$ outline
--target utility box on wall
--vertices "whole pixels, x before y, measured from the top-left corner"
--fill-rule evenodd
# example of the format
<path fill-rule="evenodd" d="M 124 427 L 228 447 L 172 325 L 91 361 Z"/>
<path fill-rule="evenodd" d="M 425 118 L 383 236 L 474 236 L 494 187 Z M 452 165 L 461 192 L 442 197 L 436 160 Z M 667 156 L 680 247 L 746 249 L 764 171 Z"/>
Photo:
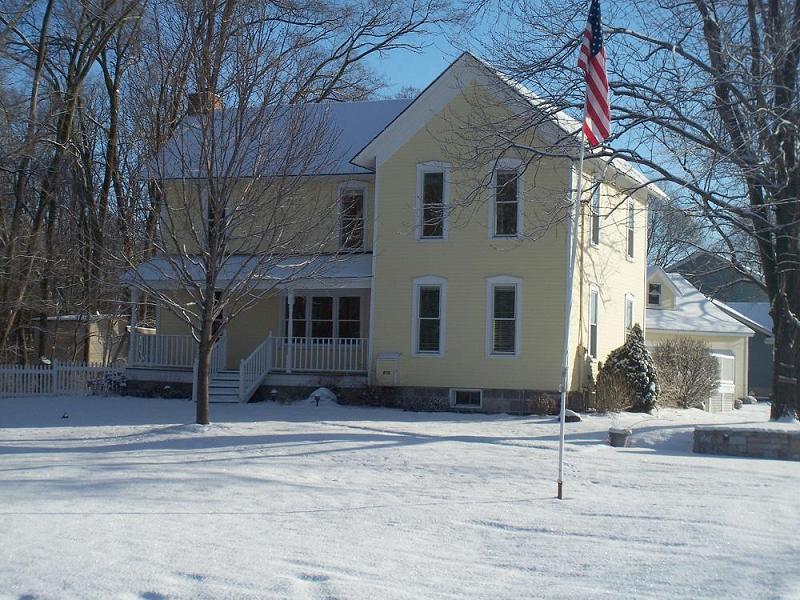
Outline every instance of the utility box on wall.
<path fill-rule="evenodd" d="M 395 386 L 397 382 L 397 372 L 400 353 L 387 352 L 378 354 L 375 365 L 376 373 L 375 381 L 378 386 Z"/>

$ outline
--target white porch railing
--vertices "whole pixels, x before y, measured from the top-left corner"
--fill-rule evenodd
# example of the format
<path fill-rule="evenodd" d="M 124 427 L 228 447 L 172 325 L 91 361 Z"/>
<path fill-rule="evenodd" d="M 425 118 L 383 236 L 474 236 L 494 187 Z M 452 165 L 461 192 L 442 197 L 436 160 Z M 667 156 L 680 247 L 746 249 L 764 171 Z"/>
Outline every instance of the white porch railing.
<path fill-rule="evenodd" d="M 367 373 L 367 362 L 368 340 L 364 338 L 273 338 L 272 370 L 281 371 L 288 373 L 295 372 L 363 373 Z"/>
<path fill-rule="evenodd" d="M 271 332 L 268 336 L 247 358 L 240 361 L 239 382 L 239 398 L 240 402 L 244 402 L 248 401 L 255 391 L 261 384 L 264 378 L 269 372 L 272 367 L 273 345 L 273 340 Z"/>
<path fill-rule="evenodd" d="M 145 367 L 191 368 L 197 355 L 197 344 L 191 335 L 167 335 L 163 334 L 147 335 L 132 333 L 131 338 L 132 348 L 130 366 Z"/>

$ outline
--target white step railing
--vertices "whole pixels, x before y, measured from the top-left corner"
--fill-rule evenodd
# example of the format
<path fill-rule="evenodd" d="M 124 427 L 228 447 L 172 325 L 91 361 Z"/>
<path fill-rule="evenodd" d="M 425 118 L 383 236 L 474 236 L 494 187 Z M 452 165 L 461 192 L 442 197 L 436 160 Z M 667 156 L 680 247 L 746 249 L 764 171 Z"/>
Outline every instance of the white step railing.
<path fill-rule="evenodd" d="M 51 365 L 22 366 L 18 365 L 0 365 L 0 396 L 67 394 L 85 394 L 105 389 L 107 382 L 113 379 L 122 379 L 124 373 L 122 369 L 110 367 L 95 363 L 53 361 Z"/>
<path fill-rule="evenodd" d="M 210 375 L 212 377 L 216 375 L 221 370 L 225 369 L 227 361 L 227 336 L 223 335 L 215 344 L 212 350 L 211 356 Z"/>
<path fill-rule="evenodd" d="M 239 382 L 239 398 L 240 402 L 247 402 L 256 390 L 261 384 L 264 378 L 269 372 L 272 366 L 273 346 L 273 340 L 271 332 L 265 339 L 247 358 L 240 361 Z"/>
<path fill-rule="evenodd" d="M 289 373 L 294 372 L 363 373 L 367 373 L 367 362 L 368 340 L 364 338 L 295 338 L 273 338 L 273 370 Z"/>
<path fill-rule="evenodd" d="M 223 335 L 214 345 L 211 352 L 210 362 L 209 383 L 218 372 L 225 368 L 227 359 L 227 336 Z M 192 365 L 193 370 L 192 381 L 192 398 L 196 403 L 197 397 L 197 390 L 196 385 L 198 377 L 198 357 L 196 356 Z"/>
<path fill-rule="evenodd" d="M 197 344 L 191 335 L 167 335 L 163 334 L 147 335 L 131 333 L 131 342 L 133 349 L 131 353 L 131 362 L 129 366 L 144 367 L 191 368 L 197 355 Z"/>

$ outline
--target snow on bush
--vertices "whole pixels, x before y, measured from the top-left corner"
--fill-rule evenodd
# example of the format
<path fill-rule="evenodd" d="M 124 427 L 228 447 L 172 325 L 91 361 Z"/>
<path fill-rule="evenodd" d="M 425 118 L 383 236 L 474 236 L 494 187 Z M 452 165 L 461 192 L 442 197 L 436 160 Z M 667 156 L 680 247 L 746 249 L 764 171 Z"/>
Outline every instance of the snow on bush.
<path fill-rule="evenodd" d="M 658 375 L 660 391 L 659 402 L 663 405 L 684 408 L 703 408 L 706 401 L 718 386 L 720 371 L 718 361 L 710 354 L 709 347 L 701 341 L 686 337 L 680 337 L 660 342 L 653 350 L 653 359 Z"/>
<path fill-rule="evenodd" d="M 604 410 L 628 410 L 634 412 L 650 412 L 656 407 L 659 391 L 655 365 L 646 347 L 640 326 L 635 324 L 623 345 L 611 352 L 598 372 L 597 381 L 597 395 L 598 407 Z"/>

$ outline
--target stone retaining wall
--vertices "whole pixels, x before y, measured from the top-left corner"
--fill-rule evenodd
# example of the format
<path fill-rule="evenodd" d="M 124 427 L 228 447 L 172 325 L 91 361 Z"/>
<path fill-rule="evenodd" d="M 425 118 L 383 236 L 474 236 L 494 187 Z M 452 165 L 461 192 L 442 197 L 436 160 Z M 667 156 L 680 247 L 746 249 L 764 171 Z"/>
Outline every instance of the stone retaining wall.
<path fill-rule="evenodd" d="M 800 461 L 800 430 L 790 430 L 723 427 L 695 427 L 693 451 L 697 453 L 739 456 Z"/>

